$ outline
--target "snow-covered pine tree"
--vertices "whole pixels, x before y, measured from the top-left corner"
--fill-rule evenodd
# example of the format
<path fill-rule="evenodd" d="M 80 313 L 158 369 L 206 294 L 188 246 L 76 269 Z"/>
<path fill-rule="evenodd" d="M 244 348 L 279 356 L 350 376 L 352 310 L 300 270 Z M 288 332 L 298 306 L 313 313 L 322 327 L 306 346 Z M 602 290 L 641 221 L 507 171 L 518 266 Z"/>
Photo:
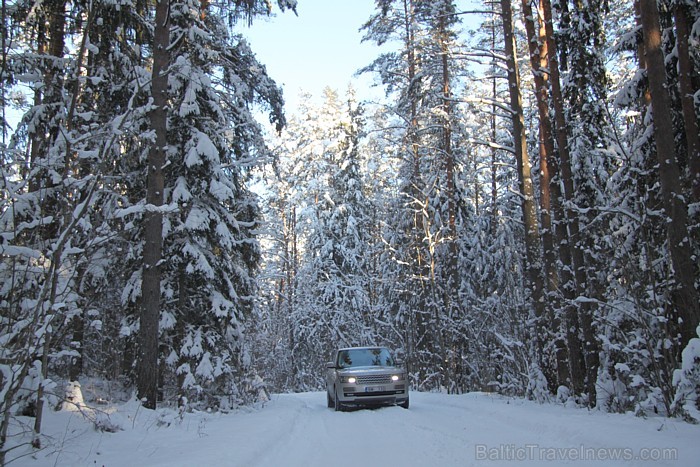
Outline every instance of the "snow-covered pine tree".
<path fill-rule="evenodd" d="M 385 270 L 384 277 L 393 277 L 383 296 L 387 310 L 393 310 L 388 320 L 401 332 L 401 348 L 406 354 L 407 364 L 420 385 L 427 388 L 447 387 L 460 358 L 451 341 L 457 335 L 446 331 L 448 321 L 459 320 L 462 304 L 458 296 L 458 266 L 460 255 L 458 226 L 463 225 L 463 197 L 457 177 L 461 150 L 454 137 L 455 124 L 453 98 L 454 77 L 460 68 L 454 58 L 457 19 L 453 2 L 382 2 L 364 27 L 366 39 L 382 44 L 393 38 L 401 44 L 399 52 L 383 54 L 363 71 L 377 73 L 385 86 L 388 95 L 397 98 L 397 104 L 389 108 L 396 118 L 393 128 L 402 128 L 403 149 L 398 149 L 400 187 L 392 204 L 385 234 L 388 243 L 387 260 L 397 262 Z M 396 137 L 397 130 L 389 130 L 387 139 Z"/>
<path fill-rule="evenodd" d="M 529 397 L 539 400 L 546 398 L 547 381 L 543 386 L 544 372 L 544 347 L 546 339 L 544 320 L 544 286 L 542 277 L 541 244 L 533 183 L 524 123 L 524 112 L 519 71 L 516 35 L 511 5 L 508 1 L 502 0 L 501 4 L 506 62 L 508 72 L 509 102 L 512 124 L 512 135 L 519 182 L 519 190 L 525 241 L 525 275 L 526 287 L 530 293 L 527 308 L 531 310 L 528 314 L 529 320 L 534 326 L 530 344 L 530 364 L 528 392 Z"/>
<path fill-rule="evenodd" d="M 679 364 L 682 345 L 679 341 L 677 285 L 667 230 L 669 219 L 663 210 L 664 200 L 660 185 L 660 166 L 655 154 L 654 134 L 650 129 L 655 120 L 648 90 L 648 56 L 641 41 L 639 17 L 632 14 L 629 7 L 625 10 L 613 9 L 611 23 L 621 31 L 610 35 L 618 40 L 612 52 L 620 71 L 615 98 L 616 125 L 626 130 L 619 139 L 624 154 L 609 186 L 615 191 L 614 201 L 607 211 L 616 214 L 611 217 L 610 233 L 605 240 L 613 244 L 608 278 L 613 278 L 606 293 L 608 304 L 603 315 L 603 341 L 600 370 L 598 374 L 599 407 L 614 410 L 633 410 L 641 414 L 669 411 L 674 400 L 674 390 L 670 376 Z M 660 51 L 666 55 L 666 86 L 673 96 L 677 83 L 671 44 L 663 40 Z M 682 127 L 674 125 L 676 162 L 683 164 Z M 680 122 L 681 104 L 671 106 L 671 120 Z M 689 237 L 690 243 L 686 249 L 687 258 L 697 251 L 697 244 Z M 688 189 L 680 199 L 690 200 L 692 195 Z"/>
<path fill-rule="evenodd" d="M 388 94 L 394 97 L 394 104 L 387 109 L 392 119 L 389 128 L 398 128 L 387 135 L 387 140 L 400 141 L 395 150 L 398 167 L 397 173 L 399 182 L 392 199 L 388 199 L 388 216 L 383 234 L 388 248 L 382 260 L 384 285 L 380 298 L 380 308 L 385 311 L 387 325 L 398 334 L 396 347 L 405 355 L 407 368 L 416 382 L 423 384 L 432 371 L 426 347 L 433 337 L 426 335 L 429 316 L 426 301 L 427 290 L 422 279 L 430 276 L 426 267 L 428 255 L 422 243 L 424 236 L 422 208 L 424 183 L 420 178 L 421 162 L 420 119 L 424 118 L 425 110 L 421 105 L 426 92 L 419 66 L 422 55 L 420 47 L 421 31 L 415 9 L 416 1 L 400 2 L 384 1 L 377 4 L 377 10 L 363 26 L 365 40 L 381 45 L 394 40 L 401 44 L 399 51 L 382 54 L 362 71 L 377 73 Z"/>
<path fill-rule="evenodd" d="M 649 208 L 660 205 L 659 192 L 653 187 L 658 183 L 650 150 L 650 139 L 644 122 L 645 106 L 643 75 L 637 71 L 643 57 L 636 39 L 637 22 L 631 5 L 620 5 L 611 10 L 608 20 L 609 31 L 620 31 L 609 35 L 616 38 L 616 43 L 609 53 L 617 68 L 614 80 L 612 114 L 618 128 L 626 128 L 619 138 L 622 154 L 616 171 L 611 177 L 608 189 L 612 194 L 608 208 L 611 213 L 606 241 L 611 245 L 611 254 L 608 258 L 609 286 L 605 293 L 607 305 L 602 311 L 599 332 L 601 340 L 600 365 L 596 382 L 597 394 L 596 406 L 601 410 L 624 411 L 638 410 L 641 414 L 648 410 L 663 410 L 663 392 L 659 369 L 667 365 L 668 354 L 661 344 L 666 336 L 665 288 L 667 284 L 663 242 L 664 233 L 658 210 Z"/>

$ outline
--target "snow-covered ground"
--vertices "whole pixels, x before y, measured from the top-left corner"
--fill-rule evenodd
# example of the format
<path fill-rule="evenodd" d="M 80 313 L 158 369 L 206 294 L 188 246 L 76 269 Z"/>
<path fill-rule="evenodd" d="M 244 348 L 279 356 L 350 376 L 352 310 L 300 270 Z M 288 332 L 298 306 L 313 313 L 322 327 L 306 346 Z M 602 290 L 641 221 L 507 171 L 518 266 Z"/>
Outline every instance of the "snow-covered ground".
<path fill-rule="evenodd" d="M 229 414 L 186 413 L 181 419 L 171 410 L 148 411 L 131 402 L 110 415 L 110 421 L 122 428 L 114 433 L 96 431 L 79 413 L 67 411 L 48 413 L 44 423 L 44 450 L 8 464 L 28 466 L 301 466 L 422 466 L 551 465 L 700 466 L 700 426 L 665 418 L 642 418 L 532 402 L 482 393 L 453 395 L 411 392 L 411 408 L 407 410 L 397 407 L 337 413 L 326 407 L 325 393 L 311 393 L 276 395 L 263 408 L 242 410 Z M 12 452 L 9 459 L 20 455 L 21 448 Z"/>

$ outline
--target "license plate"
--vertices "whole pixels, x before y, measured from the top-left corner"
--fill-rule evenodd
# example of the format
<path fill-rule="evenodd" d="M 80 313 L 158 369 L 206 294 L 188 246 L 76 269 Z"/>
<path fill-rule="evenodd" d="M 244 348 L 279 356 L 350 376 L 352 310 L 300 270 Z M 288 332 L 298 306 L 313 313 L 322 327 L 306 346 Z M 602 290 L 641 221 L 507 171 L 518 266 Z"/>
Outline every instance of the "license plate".
<path fill-rule="evenodd" d="M 383 392 L 385 391 L 385 387 L 381 386 L 375 386 L 371 387 L 367 387 L 365 388 L 365 392 Z"/>

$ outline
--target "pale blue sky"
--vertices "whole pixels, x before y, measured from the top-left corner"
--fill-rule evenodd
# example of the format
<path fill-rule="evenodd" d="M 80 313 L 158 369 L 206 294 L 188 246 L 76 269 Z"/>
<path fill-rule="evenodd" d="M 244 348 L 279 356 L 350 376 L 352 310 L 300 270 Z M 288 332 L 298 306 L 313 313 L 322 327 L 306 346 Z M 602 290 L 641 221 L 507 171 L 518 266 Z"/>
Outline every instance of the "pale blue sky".
<path fill-rule="evenodd" d="M 371 63 L 380 53 L 379 48 L 369 42 L 361 43 L 362 34 L 358 30 L 374 12 L 374 0 L 298 0 L 297 15 L 289 11 L 282 13 L 275 7 L 275 16 L 268 19 L 257 18 L 251 28 L 244 27 L 241 31 L 248 38 L 252 49 L 261 63 L 266 65 L 268 73 L 283 89 L 288 112 L 293 113 L 297 105 L 300 89 L 319 97 L 325 85 L 336 89 L 342 94 L 351 82 L 358 91 L 358 98 L 363 99 L 377 95 L 380 89 L 368 90 L 373 78 L 369 75 L 359 79 L 352 76 L 358 69 Z"/>

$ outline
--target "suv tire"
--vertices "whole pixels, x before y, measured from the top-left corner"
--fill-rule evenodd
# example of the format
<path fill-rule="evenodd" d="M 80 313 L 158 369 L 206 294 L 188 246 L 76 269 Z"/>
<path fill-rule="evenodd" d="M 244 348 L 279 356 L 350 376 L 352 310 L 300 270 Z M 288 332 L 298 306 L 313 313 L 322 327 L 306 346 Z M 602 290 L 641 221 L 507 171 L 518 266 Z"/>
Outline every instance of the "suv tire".
<path fill-rule="evenodd" d="M 337 388 L 335 392 L 334 409 L 336 412 L 345 410 L 344 409 L 344 408 L 339 400 L 339 398 L 337 392 Z"/>

